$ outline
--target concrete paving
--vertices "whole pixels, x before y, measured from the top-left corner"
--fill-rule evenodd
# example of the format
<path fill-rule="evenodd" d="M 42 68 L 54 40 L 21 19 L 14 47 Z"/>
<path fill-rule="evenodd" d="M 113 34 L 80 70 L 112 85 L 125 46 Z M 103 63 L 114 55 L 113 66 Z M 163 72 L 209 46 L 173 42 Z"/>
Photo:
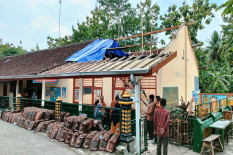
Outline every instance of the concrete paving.
<path fill-rule="evenodd" d="M 168 155 L 199 155 L 199 153 L 193 152 L 191 149 L 180 146 L 173 145 L 169 144 L 168 149 Z M 219 152 L 215 151 L 215 154 L 218 155 L 233 155 L 233 139 L 230 138 L 229 141 L 228 145 L 225 145 L 225 148 L 224 152 Z M 156 153 L 157 145 L 152 145 L 151 142 L 153 141 L 149 141 L 148 150 L 150 150 L 142 154 L 145 155 L 155 155 Z"/>
<path fill-rule="evenodd" d="M 103 155 L 111 155 L 115 154 L 102 151 L 96 151 L 92 152 L 87 149 L 79 149 L 70 147 L 66 144 L 53 139 L 48 138 L 47 134 L 42 132 L 36 132 L 32 130 L 27 130 L 23 128 L 4 121 L 0 120 L 0 155 L 65 155 Z M 198 154 L 189 149 L 184 147 L 180 147 L 173 145 L 169 144 L 168 151 L 168 155 L 196 155 Z M 229 144 L 225 146 L 225 152 L 216 152 L 217 155 L 233 155 L 233 139 L 230 139 Z M 151 144 L 152 141 L 149 141 L 148 151 L 142 154 L 147 155 L 156 155 L 156 145 Z"/>
<path fill-rule="evenodd" d="M 0 155 L 65 155 L 111 155 L 114 153 L 110 153 L 102 151 L 92 151 L 92 152 L 87 149 L 79 149 L 70 147 L 66 144 L 53 139 L 48 138 L 47 134 L 42 132 L 36 132 L 32 130 L 28 130 L 13 124 L 0 120 Z"/>

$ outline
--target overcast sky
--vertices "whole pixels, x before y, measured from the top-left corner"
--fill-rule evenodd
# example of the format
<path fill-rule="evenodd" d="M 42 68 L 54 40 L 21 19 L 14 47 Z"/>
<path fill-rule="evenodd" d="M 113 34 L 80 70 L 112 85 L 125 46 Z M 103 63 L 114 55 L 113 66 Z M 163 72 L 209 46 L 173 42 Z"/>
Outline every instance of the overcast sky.
<path fill-rule="evenodd" d="M 59 0 L 0 0 L 0 38 L 2 38 L 4 43 L 8 42 L 17 45 L 22 41 L 22 46 L 26 49 L 30 51 L 30 49 L 35 48 L 36 44 L 38 44 L 41 50 L 47 48 L 47 36 L 58 37 L 58 31 Z M 68 35 L 72 34 L 72 25 L 76 26 L 77 22 L 81 22 L 84 21 L 87 15 L 90 15 L 90 11 L 94 9 L 95 5 L 97 4 L 96 0 L 62 0 L 61 23 L 61 36 Z M 205 42 L 210 36 L 214 30 L 220 31 L 221 29 L 220 25 L 224 23 L 223 22 L 221 16 L 221 11 L 217 11 L 219 12 L 215 12 L 215 19 L 203 30 L 198 33 L 198 39 Z M 159 5 L 161 9 L 161 13 L 165 13 L 169 5 L 175 4 L 180 6 L 184 0 L 152 0 Z M 227 0 L 210 0 L 210 2 L 213 2 L 219 5 Z M 140 0 L 129 0 L 134 5 L 140 2 Z M 193 0 L 186 0 L 187 4 L 191 4 Z"/>

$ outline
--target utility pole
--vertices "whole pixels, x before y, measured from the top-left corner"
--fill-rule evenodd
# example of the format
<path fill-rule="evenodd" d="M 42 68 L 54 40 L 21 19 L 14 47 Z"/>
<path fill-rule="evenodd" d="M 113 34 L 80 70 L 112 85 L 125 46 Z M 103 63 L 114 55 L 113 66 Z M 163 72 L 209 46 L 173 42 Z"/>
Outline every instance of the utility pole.
<path fill-rule="evenodd" d="M 60 5 L 59 12 L 59 43 L 60 41 L 60 18 L 61 10 L 61 6 L 62 0 L 59 0 Z"/>

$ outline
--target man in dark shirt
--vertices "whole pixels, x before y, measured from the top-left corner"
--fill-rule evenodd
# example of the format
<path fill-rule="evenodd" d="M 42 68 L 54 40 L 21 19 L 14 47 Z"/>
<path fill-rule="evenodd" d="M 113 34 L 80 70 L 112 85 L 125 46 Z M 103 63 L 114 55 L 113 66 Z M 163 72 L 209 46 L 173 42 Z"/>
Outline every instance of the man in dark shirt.
<path fill-rule="evenodd" d="M 154 133 L 157 134 L 157 143 L 158 141 L 157 148 L 157 155 L 161 155 L 161 147 L 163 144 L 163 155 L 167 155 L 168 143 L 169 127 L 170 119 L 170 115 L 169 111 L 165 110 L 164 108 L 166 105 L 166 100 L 162 98 L 160 101 L 160 108 L 155 110 L 154 115 L 154 126 L 155 128 Z"/>

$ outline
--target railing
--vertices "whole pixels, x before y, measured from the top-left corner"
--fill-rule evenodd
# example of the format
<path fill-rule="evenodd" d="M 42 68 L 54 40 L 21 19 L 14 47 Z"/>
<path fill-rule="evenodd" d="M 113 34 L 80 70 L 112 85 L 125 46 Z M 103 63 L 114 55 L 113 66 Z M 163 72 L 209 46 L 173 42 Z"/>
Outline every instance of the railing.
<path fill-rule="evenodd" d="M 94 111 L 96 107 L 97 106 L 91 105 L 87 105 L 77 104 L 71 103 L 61 102 L 61 112 L 68 112 L 72 115 L 75 115 L 80 116 L 78 115 L 82 114 L 86 115 L 89 118 L 94 118 Z M 26 98 L 20 98 L 21 111 L 24 107 L 36 107 L 43 108 L 51 110 L 55 110 L 55 102 L 57 101 L 52 101 L 36 99 Z M 111 128 L 111 124 L 112 120 L 110 114 L 113 109 L 115 109 L 116 108 L 104 107 L 100 107 L 105 111 L 105 115 L 102 124 L 103 122 L 104 127 L 106 130 L 110 130 Z M 9 106 L 9 102 L 14 99 L 14 106 L 15 108 L 16 97 L 14 97 L 0 96 L 0 108 L 4 109 L 8 109 Z M 121 110 L 119 107 L 120 112 L 119 117 L 121 121 Z M 44 104 L 44 106 L 42 106 L 42 101 Z M 121 123 L 120 125 L 120 130 L 121 128 Z"/>
<path fill-rule="evenodd" d="M 140 132 L 139 138 L 140 136 L 140 152 L 141 154 L 146 151 L 148 150 L 147 132 L 147 121 L 146 116 L 142 116 L 139 120 L 140 126 L 140 130 L 139 134 Z M 133 135 L 136 136 L 136 119 L 132 119 L 131 122 L 131 130 Z"/>
<path fill-rule="evenodd" d="M 233 103 L 233 98 L 224 98 L 226 99 L 222 99 L 215 101 L 209 102 L 196 105 L 195 106 L 195 117 L 197 117 L 203 119 L 207 117 L 212 113 L 216 113 L 220 111 L 220 109 L 222 109 L 226 108 L 229 103 Z"/>
<path fill-rule="evenodd" d="M 0 97 L 0 109 L 4 110 L 5 109 L 9 109 L 12 103 L 13 106 L 13 109 L 15 109 L 16 105 L 16 97 L 1 96 Z"/>
<path fill-rule="evenodd" d="M 147 135 L 147 120 L 146 116 L 144 116 L 139 120 L 140 124 L 140 135 L 141 133 L 140 138 L 140 152 L 142 153 L 148 150 L 148 146 Z"/>
<path fill-rule="evenodd" d="M 171 115 L 169 126 L 169 143 L 190 148 L 190 150 L 193 144 L 193 118 L 189 118 L 177 117 Z"/>

